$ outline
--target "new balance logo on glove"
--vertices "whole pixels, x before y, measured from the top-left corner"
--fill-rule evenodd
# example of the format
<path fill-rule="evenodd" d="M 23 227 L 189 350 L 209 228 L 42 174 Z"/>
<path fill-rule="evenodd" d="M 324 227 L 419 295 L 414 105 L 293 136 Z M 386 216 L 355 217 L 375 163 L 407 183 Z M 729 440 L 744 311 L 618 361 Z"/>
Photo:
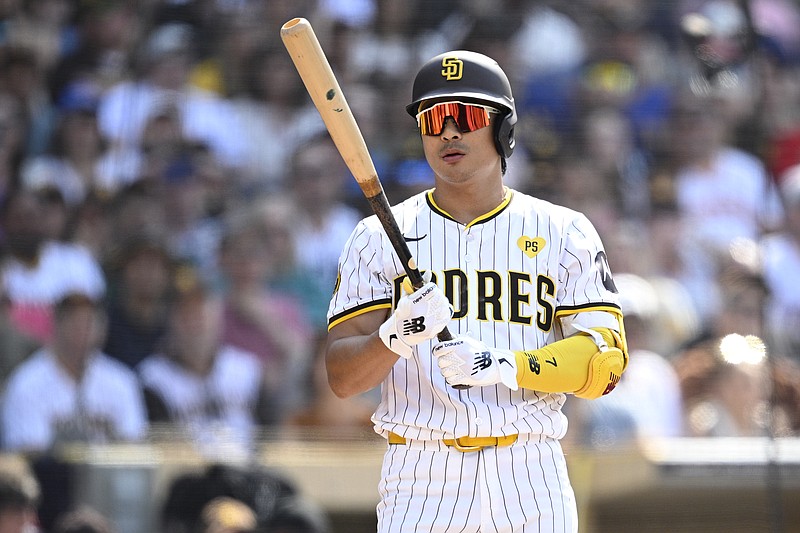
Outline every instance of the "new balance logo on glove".
<path fill-rule="evenodd" d="M 379 328 L 379 337 L 387 347 L 402 358 L 409 359 L 413 354 L 412 347 L 436 337 L 437 333 L 443 330 L 453 315 L 453 308 L 446 296 L 438 286 L 429 281 L 430 276 L 427 272 L 422 278 L 427 280 L 424 286 L 410 294 L 404 294 L 399 300 L 395 310 Z M 401 342 L 391 342 L 397 339 Z"/>
<path fill-rule="evenodd" d="M 475 357 L 472 375 L 476 374 L 480 371 L 491 367 L 493 360 L 491 353 L 488 351 L 483 351 L 475 354 L 476 358 Z"/>
<path fill-rule="evenodd" d="M 408 319 L 403 321 L 403 334 L 406 335 L 417 334 L 425 331 L 425 317 L 423 316 Z"/>

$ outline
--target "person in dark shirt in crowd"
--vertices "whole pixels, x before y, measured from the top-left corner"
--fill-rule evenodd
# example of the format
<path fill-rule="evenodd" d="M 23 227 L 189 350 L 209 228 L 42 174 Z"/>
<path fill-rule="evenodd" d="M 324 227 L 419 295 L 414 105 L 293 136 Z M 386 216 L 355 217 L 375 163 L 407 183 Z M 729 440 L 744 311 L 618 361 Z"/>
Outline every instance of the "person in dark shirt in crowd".
<path fill-rule="evenodd" d="M 109 279 L 112 289 L 108 308 L 109 328 L 105 348 L 107 354 L 134 368 L 147 356 L 156 351 L 165 332 L 169 284 L 172 268 L 172 259 L 165 245 L 156 237 L 137 235 L 129 238 L 108 265 Z"/>

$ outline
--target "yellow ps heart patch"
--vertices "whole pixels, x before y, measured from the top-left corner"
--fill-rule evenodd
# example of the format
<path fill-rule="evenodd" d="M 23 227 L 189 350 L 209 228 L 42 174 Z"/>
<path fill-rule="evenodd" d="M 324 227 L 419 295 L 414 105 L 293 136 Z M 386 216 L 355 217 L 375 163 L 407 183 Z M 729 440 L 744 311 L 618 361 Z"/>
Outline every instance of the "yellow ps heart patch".
<path fill-rule="evenodd" d="M 546 244 L 545 238 L 540 237 L 532 238 L 525 236 L 521 236 L 517 241 L 518 246 L 528 257 L 533 258 L 543 249 Z"/>

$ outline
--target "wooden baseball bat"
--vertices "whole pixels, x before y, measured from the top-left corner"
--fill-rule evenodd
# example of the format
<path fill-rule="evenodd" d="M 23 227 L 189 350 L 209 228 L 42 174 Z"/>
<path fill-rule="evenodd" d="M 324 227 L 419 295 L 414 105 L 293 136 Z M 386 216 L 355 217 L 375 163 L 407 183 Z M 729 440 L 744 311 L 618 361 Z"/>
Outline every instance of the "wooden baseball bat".
<path fill-rule="evenodd" d="M 283 25 L 280 31 L 282 40 L 293 61 L 306 88 L 340 154 L 366 197 L 374 213 L 381 223 L 413 287 L 417 289 L 425 285 L 422 276 L 394 217 L 363 137 L 343 93 L 309 21 L 304 18 L 294 18 Z M 453 339 L 446 327 L 437 337 L 442 341 Z"/>

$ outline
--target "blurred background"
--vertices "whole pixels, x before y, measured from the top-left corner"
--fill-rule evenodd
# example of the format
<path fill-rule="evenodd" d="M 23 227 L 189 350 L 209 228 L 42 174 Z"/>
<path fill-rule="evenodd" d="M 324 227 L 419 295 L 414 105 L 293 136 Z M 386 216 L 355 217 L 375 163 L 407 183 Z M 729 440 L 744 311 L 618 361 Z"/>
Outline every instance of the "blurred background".
<path fill-rule="evenodd" d="M 597 401 L 568 400 L 569 432 L 563 443 L 579 503 L 582 532 L 800 532 L 800 214 L 800 2 L 780 0 L 1 0 L 0 19 L 0 533 L 374 532 L 380 462 L 385 444 L 370 428 L 379 390 L 341 401 L 328 390 L 321 355 L 339 251 L 368 206 L 344 165 L 279 38 L 280 26 L 298 15 L 310 20 L 359 124 L 391 203 L 433 186 L 414 122 L 405 112 L 416 68 L 433 55 L 452 49 L 471 49 L 494 57 L 512 80 L 519 120 L 506 180 L 509 187 L 585 212 L 601 234 L 620 294 L 631 353 L 630 366 L 614 393 Z"/>

